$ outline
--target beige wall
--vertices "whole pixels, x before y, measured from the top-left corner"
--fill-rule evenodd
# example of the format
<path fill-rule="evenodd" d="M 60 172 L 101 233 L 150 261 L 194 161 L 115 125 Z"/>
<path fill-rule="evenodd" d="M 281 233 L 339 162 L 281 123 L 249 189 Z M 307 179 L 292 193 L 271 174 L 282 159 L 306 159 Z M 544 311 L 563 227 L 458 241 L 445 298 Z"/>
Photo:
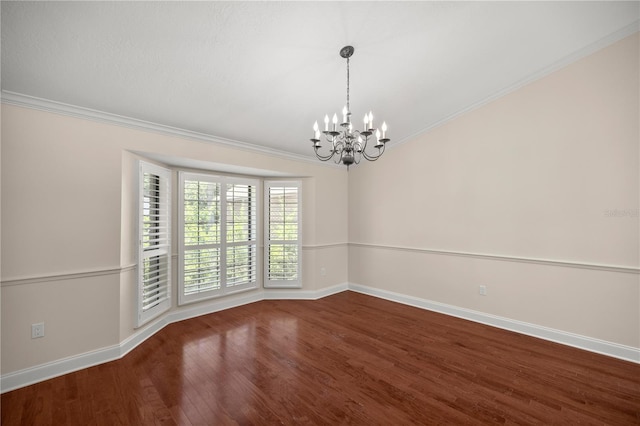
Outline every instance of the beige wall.
<path fill-rule="evenodd" d="M 303 178 L 303 291 L 326 288 L 347 283 L 347 171 L 320 164 L 293 160 L 140 130 L 3 104 L 2 121 L 2 374 L 16 371 L 88 352 L 118 345 L 134 333 L 135 269 L 136 253 L 136 206 L 137 176 L 135 151 L 280 172 Z M 30 324 L 45 321 L 45 338 L 30 339 Z M 321 266 L 327 267 L 327 275 L 320 276 Z"/>
<path fill-rule="evenodd" d="M 639 267 L 639 166 L 639 81 L 638 33 L 388 151 L 380 161 L 355 168 L 349 175 L 349 233 L 350 249 L 349 282 L 412 296 L 630 346 L 640 348 L 639 274 L 615 268 L 589 269 L 593 265 L 611 265 L 633 268 Z M 479 296 L 478 285 L 487 285 L 488 296 Z M 551 261 L 531 263 L 530 258 Z M 562 265 L 558 262 L 586 265 Z"/>
<path fill-rule="evenodd" d="M 303 178 L 303 291 L 317 291 L 349 282 L 639 348 L 640 331 L 638 263 L 639 152 L 638 147 L 638 38 L 637 34 L 388 151 L 380 161 L 344 170 L 146 131 L 2 104 L 2 204 L 1 291 L 2 375 L 122 343 L 134 334 L 135 255 L 135 151 L 281 172 Z M 46 322 L 46 338 L 30 340 L 30 323 Z M 488 296 L 478 296 L 478 285 L 487 285 Z"/>

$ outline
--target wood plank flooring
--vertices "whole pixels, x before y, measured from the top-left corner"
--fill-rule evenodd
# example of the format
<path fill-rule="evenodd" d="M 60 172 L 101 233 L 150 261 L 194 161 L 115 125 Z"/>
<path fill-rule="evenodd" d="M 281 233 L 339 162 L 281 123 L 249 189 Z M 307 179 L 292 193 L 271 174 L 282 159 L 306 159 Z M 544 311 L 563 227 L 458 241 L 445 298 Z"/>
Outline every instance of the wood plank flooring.
<path fill-rule="evenodd" d="M 1 395 L 1 425 L 267 425 L 276 424 L 351 425 L 470 424 L 640 425 L 640 365 L 351 292 L 345 292 L 315 301 L 263 301 L 169 325 L 120 360 L 107 363 Z"/>

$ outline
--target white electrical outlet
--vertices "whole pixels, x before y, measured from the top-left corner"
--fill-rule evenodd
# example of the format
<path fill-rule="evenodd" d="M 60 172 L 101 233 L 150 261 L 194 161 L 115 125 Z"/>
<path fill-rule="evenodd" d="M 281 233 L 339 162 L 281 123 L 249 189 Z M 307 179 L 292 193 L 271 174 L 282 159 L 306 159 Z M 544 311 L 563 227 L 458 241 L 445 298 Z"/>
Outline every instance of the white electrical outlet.
<path fill-rule="evenodd" d="M 487 289 L 485 285 L 480 285 L 479 288 L 479 294 L 482 296 L 486 296 L 487 294 Z"/>
<path fill-rule="evenodd" d="M 37 323 L 31 325 L 31 338 L 33 339 L 43 337 L 45 336 L 45 332 L 44 323 Z"/>

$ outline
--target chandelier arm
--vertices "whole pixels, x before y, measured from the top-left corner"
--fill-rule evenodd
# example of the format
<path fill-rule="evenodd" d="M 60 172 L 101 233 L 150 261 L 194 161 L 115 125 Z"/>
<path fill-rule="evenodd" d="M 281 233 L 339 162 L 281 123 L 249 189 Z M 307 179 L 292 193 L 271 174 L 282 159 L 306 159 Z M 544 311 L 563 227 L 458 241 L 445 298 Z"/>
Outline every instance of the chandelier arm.
<path fill-rule="evenodd" d="M 332 152 L 331 154 L 324 156 L 318 153 L 318 149 L 319 148 L 315 147 L 315 154 L 318 159 L 322 161 L 327 161 L 331 159 L 334 155 L 336 153 Z"/>
<path fill-rule="evenodd" d="M 325 141 L 331 144 L 332 145 L 334 145 L 336 137 L 330 135 L 326 133 L 324 134 L 325 138 Z"/>
<path fill-rule="evenodd" d="M 331 143 L 331 147 L 328 155 L 323 155 L 318 152 L 320 147 L 314 144 L 314 150 L 317 158 L 323 161 L 327 161 L 331 159 L 337 153 L 342 153 L 342 147 L 340 141 L 336 141 L 337 137 L 332 137 L 331 141 L 327 136 L 327 142 Z"/>
<path fill-rule="evenodd" d="M 368 138 L 369 137 L 365 135 L 364 139 L 362 139 L 362 136 L 360 131 L 356 131 L 358 135 L 361 139 L 361 142 L 358 143 L 360 151 L 360 152 L 364 152 L 367 146 Z"/>
<path fill-rule="evenodd" d="M 365 159 L 369 161 L 375 161 L 381 157 L 385 150 L 386 145 L 382 143 L 382 147 L 378 149 L 378 153 L 376 154 L 367 154 L 363 149 L 362 153 Z"/>
<path fill-rule="evenodd" d="M 360 152 L 358 155 L 354 155 L 354 162 L 355 164 L 359 164 L 361 160 L 362 156 Z"/>
<path fill-rule="evenodd" d="M 367 156 L 364 158 L 371 162 L 377 161 L 381 156 L 381 155 L 381 154 L 374 157 Z"/>

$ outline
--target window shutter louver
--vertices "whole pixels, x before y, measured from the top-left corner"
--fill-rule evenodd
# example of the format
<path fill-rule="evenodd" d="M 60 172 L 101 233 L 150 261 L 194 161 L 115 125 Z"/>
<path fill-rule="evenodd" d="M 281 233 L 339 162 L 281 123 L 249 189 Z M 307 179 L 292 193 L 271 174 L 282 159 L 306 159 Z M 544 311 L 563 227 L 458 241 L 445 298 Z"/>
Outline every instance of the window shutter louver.
<path fill-rule="evenodd" d="M 300 215 L 300 182 L 289 182 L 267 181 L 265 185 L 265 196 L 267 212 L 265 216 L 265 287 L 301 287 L 301 260 Z"/>
<path fill-rule="evenodd" d="M 171 171 L 148 163 L 139 162 L 139 195 L 139 235 L 138 272 L 138 300 L 137 304 L 138 326 L 142 325 L 170 308 L 170 291 L 171 269 L 170 244 L 170 181 Z"/>

